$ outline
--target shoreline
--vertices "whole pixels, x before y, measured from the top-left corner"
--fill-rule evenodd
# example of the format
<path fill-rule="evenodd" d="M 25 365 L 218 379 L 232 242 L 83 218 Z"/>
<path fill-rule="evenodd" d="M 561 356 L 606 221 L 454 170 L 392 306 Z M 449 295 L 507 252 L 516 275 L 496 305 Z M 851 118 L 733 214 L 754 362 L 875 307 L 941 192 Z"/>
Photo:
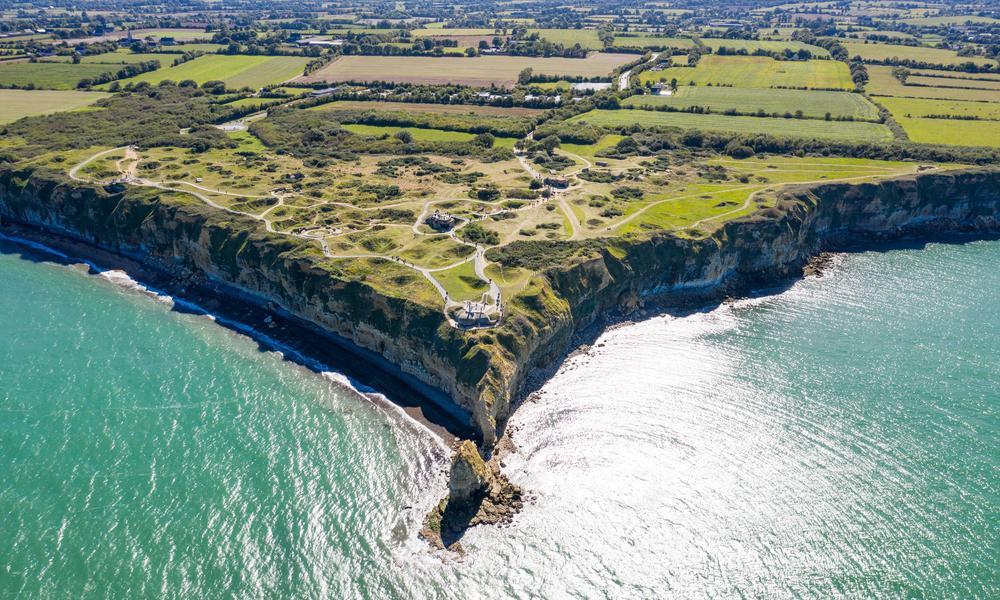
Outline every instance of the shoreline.
<path fill-rule="evenodd" d="M 733 278 L 699 288 L 680 288 L 641 298 L 641 303 L 628 313 L 619 307 L 603 313 L 602 318 L 574 332 L 568 349 L 550 363 L 533 368 L 527 375 L 523 386 L 513 398 L 509 418 L 503 424 L 494 455 L 501 460 L 517 448 L 507 426 L 523 403 L 537 401 L 537 395 L 541 389 L 558 371 L 568 359 L 588 352 L 600 336 L 605 332 L 665 315 L 680 317 L 715 310 L 726 304 L 743 300 L 774 296 L 785 292 L 798 282 L 810 277 L 821 278 L 839 263 L 838 257 L 848 254 L 925 248 L 929 244 L 964 244 L 979 241 L 1000 241 L 1000 230 L 942 230 L 919 228 L 899 238 L 858 240 L 829 249 L 822 249 L 802 266 L 801 273 L 774 278 L 766 276 L 748 280 Z"/>
<path fill-rule="evenodd" d="M 202 285 L 187 285 L 141 263 L 137 260 L 38 227 L 12 223 L 6 220 L 0 226 L 0 241 L 24 251 L 26 259 L 60 263 L 67 266 L 86 264 L 90 275 L 119 271 L 148 293 L 173 300 L 172 311 L 208 316 L 219 326 L 250 338 L 264 351 L 279 352 L 283 358 L 320 376 L 327 372 L 340 376 L 331 378 L 360 397 L 386 411 L 397 411 L 429 432 L 450 449 L 460 440 L 474 435 L 471 427 L 454 416 L 416 387 L 362 355 L 280 311 L 258 306 L 236 296 Z"/>

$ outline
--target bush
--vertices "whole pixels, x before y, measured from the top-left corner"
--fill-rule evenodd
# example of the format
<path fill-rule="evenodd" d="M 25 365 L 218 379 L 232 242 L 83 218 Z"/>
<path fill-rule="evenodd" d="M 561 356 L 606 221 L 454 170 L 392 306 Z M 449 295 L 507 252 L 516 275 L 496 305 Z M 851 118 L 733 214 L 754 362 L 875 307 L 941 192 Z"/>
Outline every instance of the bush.
<path fill-rule="evenodd" d="M 737 140 L 731 140 L 726 146 L 724 152 L 730 156 L 737 159 L 743 159 L 751 157 L 755 155 L 755 151 L 750 147 L 742 144 Z"/>

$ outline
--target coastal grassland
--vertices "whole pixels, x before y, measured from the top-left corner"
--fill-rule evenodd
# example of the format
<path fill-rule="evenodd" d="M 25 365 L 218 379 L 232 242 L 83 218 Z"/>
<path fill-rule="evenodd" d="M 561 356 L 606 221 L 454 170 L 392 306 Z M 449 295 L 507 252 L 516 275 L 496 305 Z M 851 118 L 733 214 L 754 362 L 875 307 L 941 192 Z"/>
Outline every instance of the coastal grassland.
<path fill-rule="evenodd" d="M 588 158 L 595 158 L 596 153 L 600 151 L 614 146 L 625 137 L 624 136 L 612 134 L 602 136 L 595 144 L 575 144 L 567 143 L 561 144 L 560 148 L 565 151 L 580 156 Z"/>
<path fill-rule="evenodd" d="M 417 304 L 438 309 L 441 305 L 441 299 L 435 288 L 420 273 L 389 260 L 377 258 L 352 258 L 350 259 L 326 259 L 321 263 L 324 268 L 336 276 L 352 281 L 362 281 L 390 298 L 403 298 Z"/>
<path fill-rule="evenodd" d="M 177 66 L 163 68 L 120 81 L 122 85 L 129 83 L 147 82 L 155 84 L 165 80 L 179 81 L 192 80 L 200 84 L 207 81 L 222 80 L 228 88 L 238 89 L 244 87 L 259 88 L 291 79 L 301 74 L 309 59 L 301 57 L 270 56 L 222 55 L 205 55 Z"/>
<path fill-rule="evenodd" d="M 959 101 L 955 100 L 943 100 L 887 97 L 878 97 L 877 102 L 886 108 L 896 117 L 918 117 L 939 116 L 970 117 L 987 120 L 1000 120 L 1000 103 Z"/>
<path fill-rule="evenodd" d="M 670 81 L 675 77 L 680 85 L 721 85 L 745 88 L 767 88 L 776 87 L 850 90 L 854 88 L 847 65 L 834 60 L 777 61 L 769 57 L 747 56 L 727 56 L 709 55 L 703 57 L 695 67 L 672 67 L 657 71 L 645 71 L 640 74 L 640 82 Z"/>
<path fill-rule="evenodd" d="M 335 101 L 314 107 L 310 110 L 347 110 L 402 111 L 437 114 L 449 114 L 472 115 L 507 117 L 534 117 L 542 114 L 545 110 L 521 107 L 503 107 L 471 105 L 439 104 L 408 102 L 362 101 Z"/>
<path fill-rule="evenodd" d="M 371 125 L 349 124 L 342 127 L 346 130 L 359 135 L 369 135 L 375 137 L 386 135 L 394 135 L 401 131 L 409 131 L 413 139 L 424 142 L 470 142 L 477 136 L 463 131 L 447 131 L 443 129 L 428 129 L 416 127 L 398 127 L 391 125 Z M 499 148 L 513 148 L 518 138 L 509 138 L 499 137 L 494 139 L 493 146 Z"/>
<path fill-rule="evenodd" d="M 623 217 L 588 230 L 588 235 L 631 234 L 652 230 L 681 230 L 690 228 L 709 229 L 729 220 L 770 207 L 774 197 L 773 191 L 785 184 L 836 181 L 863 181 L 916 172 L 918 163 L 822 157 L 808 158 L 761 156 L 742 160 L 723 158 L 710 161 L 698 168 L 703 177 L 693 178 L 691 173 L 677 172 L 667 177 L 658 178 L 657 185 L 639 202 L 629 202 Z M 726 179 L 718 180 L 719 171 L 714 171 L 713 181 L 707 183 L 703 175 L 712 171 L 719 168 Z"/>
<path fill-rule="evenodd" d="M 869 75 L 869 81 L 866 85 L 866 91 L 872 96 L 889 96 L 919 98 L 944 99 L 990 102 L 1000 102 L 1000 91 L 996 90 L 974 89 L 968 89 L 953 87 L 937 87 L 904 85 L 895 77 L 891 73 L 893 67 L 885 66 L 871 65 L 867 67 Z M 938 78 L 943 86 L 950 85 L 948 79 Z"/>
<path fill-rule="evenodd" d="M 95 77 L 104 73 L 116 71 L 118 67 L 114 65 L 98 64 L 49 63 L 43 62 L 32 63 L 27 62 L 0 63 L 0 87 L 22 87 L 31 86 L 37 89 L 60 90 L 71 90 L 76 89 L 77 83 L 83 79 Z"/>
<path fill-rule="evenodd" d="M 474 300 L 478 301 L 489 288 L 488 283 L 480 279 L 475 273 L 474 262 L 470 260 L 450 269 L 434 272 L 432 276 L 447 290 L 450 299 L 457 301 Z"/>
<path fill-rule="evenodd" d="M 603 45 L 598 37 L 598 33 L 596 29 L 529 29 L 527 33 L 532 34 L 537 33 L 540 37 L 553 43 L 564 45 L 566 47 L 572 47 L 578 44 L 584 49 L 593 50 L 601 49 Z"/>
<path fill-rule="evenodd" d="M 226 106 L 236 108 L 241 108 L 249 106 L 258 106 L 265 107 L 285 102 L 288 100 L 284 98 L 273 98 L 247 97 L 224 103 Z"/>
<path fill-rule="evenodd" d="M 666 48 L 689 49 L 694 46 L 693 41 L 689 38 L 662 36 L 654 34 L 632 33 L 627 34 L 616 34 L 614 37 L 613 46 L 617 47 L 656 48 Z"/>
<path fill-rule="evenodd" d="M 982 57 L 959 57 L 955 51 L 921 46 L 909 46 L 889 44 L 849 42 L 842 42 L 851 57 L 858 56 L 865 60 L 880 61 L 893 59 L 910 60 L 933 64 L 946 65 L 957 65 L 970 62 L 980 65 L 996 65 L 996 61 Z"/>
<path fill-rule="evenodd" d="M 608 75 L 616 68 L 636 58 L 626 54 L 595 53 L 584 59 L 504 56 L 456 57 L 372 56 L 342 56 L 321 69 L 295 80 L 308 83 L 325 82 L 329 83 L 355 81 L 360 82 L 384 81 L 433 85 L 453 83 L 479 87 L 500 86 L 512 86 L 523 69 L 530 68 L 537 74 L 594 77 Z"/>
<path fill-rule="evenodd" d="M 759 49 L 771 52 L 782 52 L 787 49 L 792 51 L 807 50 L 815 57 L 826 58 L 830 56 L 828 51 L 821 47 L 804 43 L 799 41 L 769 41 L 711 38 L 701 38 L 701 43 L 715 51 L 722 47 L 739 51 L 744 50 L 750 54 Z"/>
<path fill-rule="evenodd" d="M 862 95 L 857 93 L 804 90 L 781 90 L 762 88 L 742 88 L 691 86 L 679 86 L 676 92 L 669 96 L 645 95 L 629 97 L 622 103 L 627 106 L 650 107 L 670 106 L 680 110 L 695 107 L 702 107 L 713 113 L 732 111 L 747 114 L 761 110 L 768 114 L 794 113 L 800 109 L 805 116 L 823 118 L 828 112 L 833 118 L 842 117 L 873 121 L 879 119 L 878 109 Z"/>
<path fill-rule="evenodd" d="M 0 123 L 8 123 L 23 117 L 39 115 L 84 108 L 108 96 L 108 94 L 97 92 L 38 90 L 22 90 L 0 89 Z"/>
<path fill-rule="evenodd" d="M 1000 147 L 1000 121 L 994 120 L 989 121 L 919 118 L 900 117 L 894 115 L 894 119 L 901 125 L 911 141 L 923 143 L 969 146 Z"/>
<path fill-rule="evenodd" d="M 891 141 L 892 132 L 882 124 L 863 122 L 839 122 L 810 119 L 794 119 L 763 117 L 751 117 L 638 110 L 604 110 L 596 109 L 572 118 L 570 122 L 585 122 L 591 125 L 612 128 L 625 128 L 637 125 L 644 127 L 675 127 L 690 129 L 784 136 L 857 141 Z"/>

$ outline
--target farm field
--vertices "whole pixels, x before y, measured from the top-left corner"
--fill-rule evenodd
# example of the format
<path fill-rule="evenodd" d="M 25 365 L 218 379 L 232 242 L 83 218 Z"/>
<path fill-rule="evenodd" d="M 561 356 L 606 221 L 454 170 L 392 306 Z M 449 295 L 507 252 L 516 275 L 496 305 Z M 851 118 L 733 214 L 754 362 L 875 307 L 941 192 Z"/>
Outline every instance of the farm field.
<path fill-rule="evenodd" d="M 258 106 L 268 106 L 288 101 L 286 98 L 271 98 L 249 97 L 232 101 L 226 103 L 226 106 L 233 107 Z"/>
<path fill-rule="evenodd" d="M 181 54 L 159 53 L 134 53 L 122 51 L 118 51 L 95 55 L 85 56 L 81 57 L 81 64 L 97 64 L 114 65 L 131 64 L 153 60 L 158 60 L 164 68 L 172 65 L 174 61 L 181 57 Z M 42 62 L 72 63 L 72 57 L 68 56 L 53 56 L 41 59 Z"/>
<path fill-rule="evenodd" d="M 907 86 L 891 75 L 892 67 L 886 66 L 871 65 L 867 67 L 869 75 L 869 81 L 866 85 L 866 91 L 872 96 L 892 96 L 918 98 L 947 99 L 989 102 L 1000 102 L 1000 91 L 989 90 L 935 87 Z"/>
<path fill-rule="evenodd" d="M 963 146 L 977 146 L 1000 147 L 1000 121 L 987 121 L 899 117 L 894 115 L 895 120 L 901 125 L 911 141 L 923 143 L 941 144 Z"/>
<path fill-rule="evenodd" d="M 946 81 L 952 79 L 960 82 L 964 80 L 973 81 L 1000 81 L 1000 73 L 967 73 L 959 71 L 929 70 L 931 69 L 910 69 L 911 75 L 918 76 L 937 77 Z"/>
<path fill-rule="evenodd" d="M 158 38 L 167 37 L 171 37 L 178 41 L 190 41 L 200 39 L 208 40 L 212 38 L 213 33 L 206 33 L 203 29 L 187 28 L 177 28 L 173 29 L 136 29 L 132 30 L 132 37 L 136 39 L 143 39 L 147 37 L 153 37 Z M 128 36 L 128 32 L 124 30 L 120 30 L 97 36 L 73 40 L 74 43 L 80 43 L 89 44 L 118 39 L 123 39 Z"/>
<path fill-rule="evenodd" d="M 77 109 L 88 106 L 110 95 L 105 93 L 95 92 L 40 90 L 22 90 L 0 89 L 0 123 L 8 123 L 26 116 L 32 116 Z"/>
<path fill-rule="evenodd" d="M 658 71 L 645 71 L 640 74 L 640 81 L 669 81 L 675 77 L 681 85 L 695 84 L 701 86 L 709 84 L 749 88 L 798 87 L 850 90 L 854 88 L 847 65 L 838 61 L 826 60 L 794 61 L 777 61 L 769 57 L 708 55 L 703 57 L 695 67 L 672 67 Z"/>
<path fill-rule="evenodd" d="M 701 38 L 703 43 L 714 51 L 721 47 L 738 50 L 745 50 L 751 53 L 755 50 L 759 49 L 776 52 L 781 52 L 787 49 L 794 51 L 802 49 L 808 50 L 813 56 L 822 57 L 829 57 L 829 52 L 821 47 L 807 44 L 797 41 L 766 41 L 710 38 Z"/>
<path fill-rule="evenodd" d="M 1000 81 L 996 80 L 989 81 L 985 80 L 963 79 L 912 75 L 906 79 L 908 84 L 938 87 L 957 87 L 975 89 L 1000 90 Z"/>
<path fill-rule="evenodd" d="M 601 49 L 604 45 L 599 41 L 597 29 L 529 29 L 529 34 L 536 33 L 541 37 L 553 43 L 557 43 L 562 44 L 566 47 L 572 47 L 576 44 L 580 44 L 582 48 L 593 50 Z"/>
<path fill-rule="evenodd" d="M 115 71 L 119 68 L 113 65 L 98 64 L 46 63 L 15 62 L 17 63 L 0 63 L 0 86 L 14 86 L 23 87 L 31 84 L 38 89 L 61 90 L 74 90 L 79 81 L 86 78 L 92 78 L 103 73 Z"/>
<path fill-rule="evenodd" d="M 620 47 L 660 48 L 664 47 L 686 49 L 693 47 L 694 43 L 690 38 L 667 37 L 652 35 L 644 35 L 631 34 L 627 35 L 617 35 L 614 37 L 613 46 Z"/>
<path fill-rule="evenodd" d="M 698 106 L 704 107 L 712 112 L 721 113 L 727 110 L 735 110 L 742 113 L 753 113 L 759 109 L 768 114 L 794 113 L 801 109 L 804 115 L 823 119 L 828 112 L 833 117 L 849 117 L 860 120 L 878 120 L 878 109 L 862 95 L 850 92 L 813 91 L 801 90 L 782 90 L 763 88 L 743 88 L 692 86 L 680 86 L 672 96 L 657 96 L 653 95 L 631 96 L 622 102 L 627 106 L 668 106 L 682 109 Z"/>
<path fill-rule="evenodd" d="M 959 57 L 955 51 L 920 46 L 916 47 L 899 45 L 851 42 L 842 43 L 851 57 L 858 55 L 867 60 L 880 61 L 894 58 L 911 60 L 942 65 L 956 65 L 969 62 L 981 65 L 995 65 L 996 61 L 981 57 Z"/>
<path fill-rule="evenodd" d="M 829 122 L 820 120 L 749 117 L 635 110 L 603 110 L 597 109 L 572 118 L 569 122 L 585 122 L 593 125 L 609 127 L 625 127 L 638 124 L 647 127 L 678 127 L 682 128 L 782 136 L 863 141 L 888 141 L 892 139 L 891 131 L 885 125 L 863 122 Z"/>
<path fill-rule="evenodd" d="M 976 117 L 981 119 L 1000 120 L 1000 103 L 977 102 L 903 98 L 881 97 L 876 100 L 888 109 L 894 116 L 903 117 L 923 117 L 941 115 L 950 115 L 962 117 Z"/>
<path fill-rule="evenodd" d="M 401 83 L 440 84 L 454 83 L 486 88 L 491 85 L 513 86 L 521 70 L 529 67 L 540 74 L 595 77 L 609 74 L 616 68 L 633 60 L 634 56 L 626 54 L 596 53 L 585 59 L 521 57 L 515 56 L 488 56 L 455 58 L 396 56 L 343 56 L 321 69 L 296 80 L 300 82 L 389 81 Z"/>
<path fill-rule="evenodd" d="M 442 114 L 453 114 L 495 116 L 510 116 L 514 117 L 535 116 L 542 114 L 545 110 L 520 107 L 503 107 L 468 105 L 451 105 L 405 102 L 359 101 L 336 101 L 315 106 L 310 110 L 368 110 L 416 112 Z"/>
<path fill-rule="evenodd" d="M 493 36 L 496 30 L 492 28 L 453 28 L 433 27 L 429 28 L 415 29 L 410 32 L 411 36 L 415 38 L 426 37 L 481 36 Z M 352 28 L 351 31 L 358 31 Z"/>
<path fill-rule="evenodd" d="M 308 59 L 303 57 L 206 55 L 174 67 L 163 68 L 121 81 L 122 84 L 143 82 L 156 83 L 165 80 L 181 81 L 190 79 L 200 84 L 212 80 L 221 80 L 230 88 L 238 89 L 243 87 L 258 88 L 268 85 L 282 82 L 301 74 Z"/>
<path fill-rule="evenodd" d="M 186 42 L 186 43 L 175 45 L 170 48 L 173 50 L 179 50 L 184 52 L 193 51 L 198 51 L 208 53 L 214 53 L 225 46 L 221 44 L 194 42 Z"/>
<path fill-rule="evenodd" d="M 952 16 L 947 16 L 927 17 L 904 19 L 901 22 L 911 25 L 922 26 L 961 25 L 969 22 L 973 23 L 994 24 L 1000 23 L 1000 20 L 994 18 L 975 15 L 954 15 Z"/>

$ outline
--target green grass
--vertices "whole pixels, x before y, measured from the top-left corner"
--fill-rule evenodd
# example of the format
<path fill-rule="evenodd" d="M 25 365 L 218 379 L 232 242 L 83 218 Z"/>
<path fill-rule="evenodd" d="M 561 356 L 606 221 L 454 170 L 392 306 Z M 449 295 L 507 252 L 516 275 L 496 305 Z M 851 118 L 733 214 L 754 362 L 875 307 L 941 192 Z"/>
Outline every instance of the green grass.
<path fill-rule="evenodd" d="M 911 141 L 915 142 L 964 146 L 979 146 L 1000 147 L 1000 121 L 977 121 L 919 118 L 893 117 L 903 127 Z"/>
<path fill-rule="evenodd" d="M 461 36 L 494 36 L 495 30 L 491 28 L 446 28 L 436 27 L 434 28 L 414 29 L 411 33 L 411 37 L 417 38 L 422 37 L 438 37 Z M 352 31 L 359 31 L 355 28 L 351 28 Z"/>
<path fill-rule="evenodd" d="M 858 55 L 867 60 L 905 59 L 941 65 L 957 65 L 967 62 L 971 62 L 981 65 L 996 65 L 996 61 L 980 57 L 959 57 L 955 51 L 919 46 L 909 46 L 886 44 L 850 42 L 842 42 L 851 57 Z"/>
<path fill-rule="evenodd" d="M 640 81 L 669 81 L 676 77 L 680 85 L 687 85 L 692 82 L 698 85 L 718 84 L 749 88 L 796 87 L 849 90 L 854 88 L 847 65 L 838 61 L 826 60 L 794 61 L 777 61 L 769 57 L 707 55 L 703 57 L 696 67 L 673 67 L 658 71 L 645 71 L 640 74 Z"/>
<path fill-rule="evenodd" d="M 598 37 L 598 32 L 594 29 L 529 29 L 529 34 L 536 33 L 541 37 L 553 43 L 563 44 L 566 47 L 572 47 L 576 44 L 580 44 L 582 48 L 593 50 L 601 49 L 603 46 Z"/>
<path fill-rule="evenodd" d="M 975 89 L 983 89 L 1000 91 L 1000 81 L 996 80 L 989 81 L 984 80 L 962 79 L 912 75 L 907 78 L 907 85 L 916 85 L 938 87 L 957 87 Z"/>
<path fill-rule="evenodd" d="M 468 261 L 456 267 L 443 271 L 433 272 L 433 276 L 448 292 L 450 299 L 457 301 L 472 300 L 479 300 L 484 292 L 488 291 L 489 287 L 488 283 L 479 279 L 475 273 L 473 261 Z"/>
<path fill-rule="evenodd" d="M 122 81 L 123 86 L 127 82 L 135 83 L 144 81 L 154 84 L 164 80 L 180 81 L 185 80 L 193 80 L 200 84 L 212 80 L 222 80 L 228 88 L 238 89 L 243 87 L 258 88 L 271 84 L 279 83 L 300 75 L 308 59 L 301 57 L 226 55 L 206 55 L 174 67 L 163 68 Z"/>
<path fill-rule="evenodd" d="M 969 22 L 980 24 L 999 24 L 1000 20 L 990 17 L 985 17 L 973 15 L 958 15 L 954 16 L 947 16 L 929 17 L 905 19 L 900 21 L 909 25 L 924 26 L 929 26 L 952 25 L 956 24 L 960 25 Z"/>
<path fill-rule="evenodd" d="M 0 89 L 0 123 L 8 123 L 26 116 L 33 116 L 83 108 L 110 95 L 105 93 L 95 92 L 41 90 L 16 90 Z"/>
<path fill-rule="evenodd" d="M 190 52 L 197 51 L 209 53 L 214 53 L 221 48 L 226 47 L 222 44 L 210 43 L 200 43 L 197 42 L 193 43 L 185 43 L 176 45 L 171 47 L 172 50 L 180 50 L 186 52 Z"/>
<path fill-rule="evenodd" d="M 892 67 L 872 65 L 868 67 L 869 79 L 866 90 L 870 95 L 962 100 L 990 102 L 1000 102 L 1000 91 L 995 90 L 913 86 L 905 86 L 891 74 Z M 939 78 L 943 85 L 948 85 L 948 79 Z"/>
<path fill-rule="evenodd" d="M 251 97 L 240 99 L 226 103 L 226 106 L 233 107 L 258 106 L 269 106 L 287 101 L 287 99 L 281 98 L 264 98 Z"/>
<path fill-rule="evenodd" d="M 161 67 L 171 66 L 173 62 L 181 56 L 180 54 L 158 53 L 134 53 L 123 51 L 119 51 L 81 57 L 81 63 L 86 64 L 93 64 L 116 65 L 131 64 L 154 60 L 160 61 Z M 44 62 L 48 62 L 69 63 L 73 60 L 71 56 L 54 56 L 41 59 Z"/>
<path fill-rule="evenodd" d="M 342 128 L 358 135 L 373 136 L 393 135 L 401 130 L 405 130 L 410 132 L 414 140 L 433 142 L 467 142 L 475 138 L 475 134 L 435 129 L 357 124 L 344 124 Z M 493 146 L 512 148 L 517 139 L 497 137 Z"/>
<path fill-rule="evenodd" d="M 702 43 L 715 51 L 720 47 L 724 47 L 734 50 L 745 50 L 750 53 L 758 49 L 776 52 L 783 52 L 786 48 L 796 52 L 801 49 L 807 50 L 817 57 L 829 57 L 829 52 L 823 48 L 797 41 L 764 41 L 731 39 L 701 38 Z"/>
<path fill-rule="evenodd" d="M 589 124 L 614 128 L 631 126 L 636 124 L 648 127 L 677 127 L 689 129 L 784 136 L 861 141 L 888 141 L 892 139 L 891 131 L 885 125 L 862 122 L 830 122 L 818 120 L 750 117 L 645 111 L 641 110 L 594 110 L 569 119 L 573 122 L 585 121 Z"/>
<path fill-rule="evenodd" d="M 613 45 L 617 47 L 663 48 L 671 48 L 688 49 L 694 46 L 693 40 L 687 38 L 669 37 L 653 35 L 644 35 L 632 34 L 628 35 L 620 34 L 615 36 Z"/>
<path fill-rule="evenodd" d="M 1000 103 L 974 102 L 945 100 L 881 97 L 876 99 L 895 116 L 902 117 L 922 117 L 944 115 L 971 117 L 977 117 L 981 119 L 1000 120 Z"/>
<path fill-rule="evenodd" d="M 622 104 L 636 106 L 669 106 L 681 109 L 697 106 L 705 107 L 716 114 L 729 110 L 735 110 L 742 113 L 752 113 L 760 109 L 769 114 L 788 112 L 794 114 L 796 110 L 802 110 L 806 116 L 822 118 L 829 112 L 833 117 L 852 117 L 859 120 L 878 120 L 878 109 L 860 94 L 844 92 L 817 91 L 691 86 L 681 86 L 673 96 L 657 96 L 649 95 L 628 97 Z"/>
<path fill-rule="evenodd" d="M 81 79 L 94 77 L 100 74 L 117 70 L 117 66 L 104 64 L 39 63 L 22 62 L 14 63 L 0 64 L 0 85 L 5 86 L 16 85 L 22 87 L 32 83 L 37 89 L 64 90 L 73 90 Z"/>
<path fill-rule="evenodd" d="M 620 135 L 611 134 L 603 136 L 594 144 L 561 144 L 560 148 L 573 154 L 593 159 L 598 151 L 614 146 L 625 137 Z"/>

